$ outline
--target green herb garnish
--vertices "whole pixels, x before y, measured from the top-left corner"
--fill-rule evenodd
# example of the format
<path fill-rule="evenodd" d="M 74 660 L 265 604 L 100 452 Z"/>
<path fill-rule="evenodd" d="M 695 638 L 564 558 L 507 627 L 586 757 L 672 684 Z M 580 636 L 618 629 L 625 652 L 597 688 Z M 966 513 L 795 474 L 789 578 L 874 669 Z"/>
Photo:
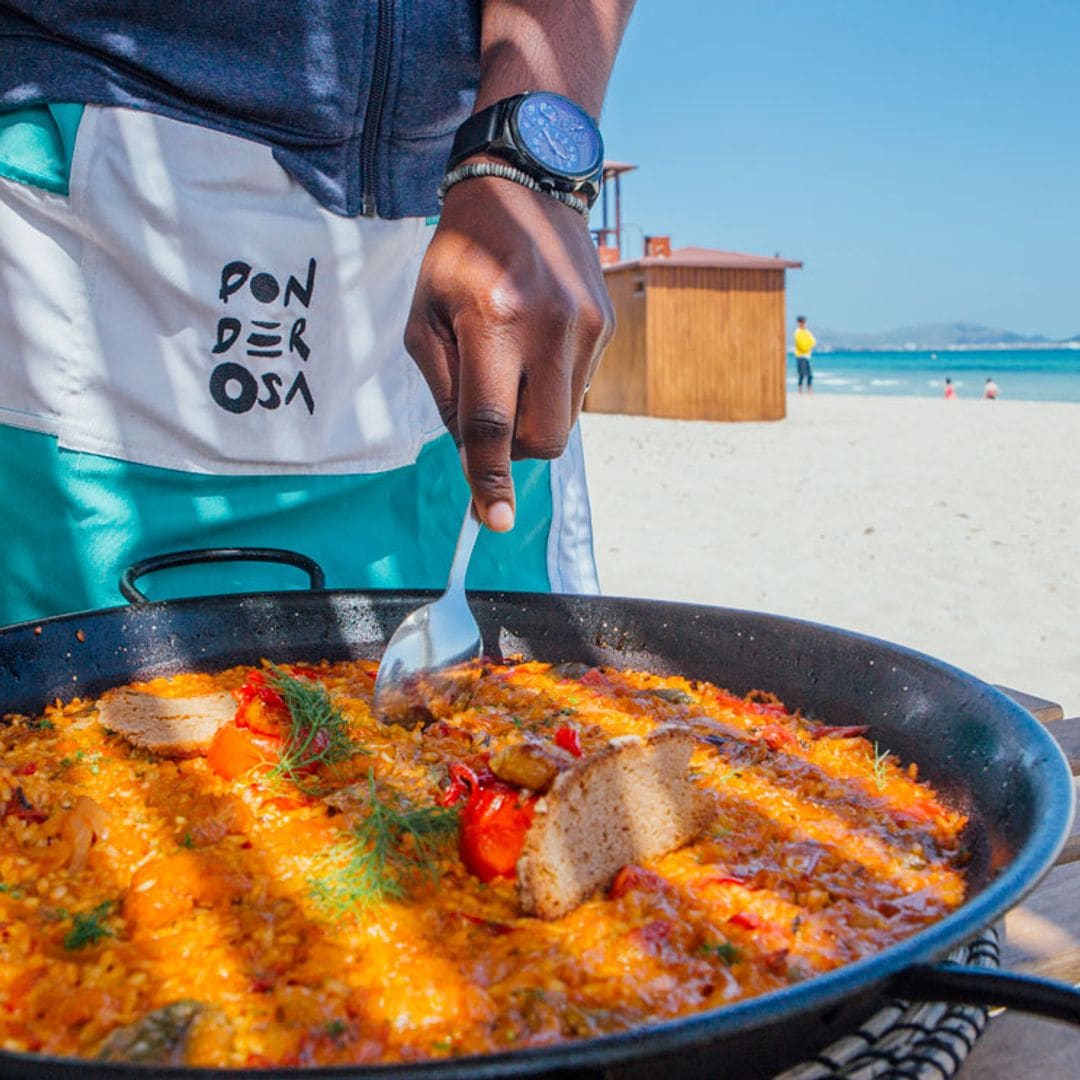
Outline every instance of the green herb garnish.
<path fill-rule="evenodd" d="M 887 749 L 879 751 L 877 740 L 873 743 L 874 751 L 873 771 L 876 785 L 879 791 L 883 791 L 885 786 L 886 778 L 886 772 L 885 767 L 890 751 Z"/>
<path fill-rule="evenodd" d="M 345 863 L 331 867 L 324 876 L 308 881 L 315 899 L 321 906 L 341 912 L 404 896 L 410 877 L 423 876 L 433 879 L 437 876 L 436 852 L 438 847 L 456 835 L 458 824 L 457 808 L 432 806 L 399 811 L 378 797 L 373 770 L 369 769 L 370 807 L 368 817 L 354 828 Z"/>
<path fill-rule="evenodd" d="M 99 774 L 99 765 L 100 755 L 95 752 L 88 752 L 84 750 L 79 750 L 73 757 L 67 756 L 61 759 L 59 763 L 62 768 L 68 768 L 78 765 L 85 765 L 93 775 Z"/>
<path fill-rule="evenodd" d="M 351 738 L 346 718 L 332 701 L 326 688 L 319 681 L 301 680 L 275 667 L 271 667 L 266 683 L 280 695 L 288 710 L 290 721 L 284 735 L 279 761 L 272 772 L 295 781 L 305 773 L 321 765 L 336 763 L 369 751 Z"/>
<path fill-rule="evenodd" d="M 76 914 L 72 918 L 72 928 L 65 936 L 63 941 L 64 947 L 70 950 L 80 949 L 90 944 L 96 944 L 105 937 L 114 937 L 114 933 L 101 925 L 102 920 L 108 915 L 113 906 L 113 901 L 104 901 L 89 912 Z"/>
<path fill-rule="evenodd" d="M 717 957 L 729 966 L 740 959 L 740 952 L 731 942 L 704 942 L 697 947 L 699 952 L 703 954 Z"/>

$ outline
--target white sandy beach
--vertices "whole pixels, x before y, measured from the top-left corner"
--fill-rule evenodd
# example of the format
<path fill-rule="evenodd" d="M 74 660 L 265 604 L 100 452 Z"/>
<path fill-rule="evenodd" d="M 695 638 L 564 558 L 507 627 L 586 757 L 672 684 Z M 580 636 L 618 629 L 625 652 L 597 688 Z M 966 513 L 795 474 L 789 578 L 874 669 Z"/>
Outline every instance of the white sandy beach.
<path fill-rule="evenodd" d="M 928 652 L 984 679 L 1060 702 L 1070 715 L 1080 712 L 1080 405 L 820 395 L 788 398 L 788 419 L 773 423 L 721 424 L 593 414 L 582 416 L 602 588 L 605 593 L 691 601 L 784 614 L 859 631 Z"/>

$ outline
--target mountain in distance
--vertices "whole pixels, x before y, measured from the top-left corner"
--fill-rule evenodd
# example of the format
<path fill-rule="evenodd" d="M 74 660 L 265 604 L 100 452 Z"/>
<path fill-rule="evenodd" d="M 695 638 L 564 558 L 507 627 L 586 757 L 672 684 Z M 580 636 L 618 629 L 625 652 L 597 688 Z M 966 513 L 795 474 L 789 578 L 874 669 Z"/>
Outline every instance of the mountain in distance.
<path fill-rule="evenodd" d="M 1080 342 L 1080 334 L 1063 342 L 1052 340 L 1042 335 L 1027 335 L 970 322 L 959 321 L 950 323 L 932 323 L 900 328 L 884 332 L 872 333 L 845 332 L 822 328 L 814 330 L 819 350 L 889 350 L 985 348 L 998 347 L 1053 347 Z"/>

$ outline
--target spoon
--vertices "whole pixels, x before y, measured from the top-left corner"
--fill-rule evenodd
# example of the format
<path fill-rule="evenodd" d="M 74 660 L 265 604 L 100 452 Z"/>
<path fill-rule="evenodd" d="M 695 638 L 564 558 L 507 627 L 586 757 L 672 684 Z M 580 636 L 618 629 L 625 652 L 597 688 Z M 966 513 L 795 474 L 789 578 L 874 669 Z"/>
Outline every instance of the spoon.
<path fill-rule="evenodd" d="M 469 562 L 481 527 L 470 499 L 457 541 L 446 590 L 438 599 L 417 609 L 405 618 L 393 635 L 380 662 L 374 690 L 374 708 L 376 715 L 386 722 L 414 726 L 424 714 L 422 706 L 424 684 L 432 677 L 446 670 L 478 659 L 483 651 L 480 631 L 466 600 L 464 584 Z"/>

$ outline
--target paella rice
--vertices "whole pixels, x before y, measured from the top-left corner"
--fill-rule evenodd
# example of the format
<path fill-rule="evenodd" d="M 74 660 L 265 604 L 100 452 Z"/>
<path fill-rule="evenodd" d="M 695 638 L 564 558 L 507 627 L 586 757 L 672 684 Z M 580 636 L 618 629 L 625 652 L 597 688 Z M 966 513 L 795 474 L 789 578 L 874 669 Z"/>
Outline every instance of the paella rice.
<path fill-rule="evenodd" d="M 137 747 L 101 724 L 94 700 L 57 701 L 39 716 L 7 716 L 0 730 L 0 1048 L 68 1056 L 226 1067 L 402 1062 L 504 1051 L 617 1032 L 718 1007 L 790 985 L 879 951 L 936 921 L 963 902 L 964 820 L 862 728 L 824 727 L 764 694 L 736 697 L 708 683 L 642 672 L 536 662 L 492 663 L 415 729 L 379 724 L 370 709 L 376 663 L 356 660 L 299 666 L 262 664 L 133 684 L 132 690 L 173 699 L 232 691 L 238 716 L 218 731 L 208 752 L 177 760 Z M 567 915 L 547 920 L 522 913 L 513 866 L 550 769 L 529 783 L 532 756 L 562 769 L 630 735 L 645 738 L 665 724 L 694 733 L 689 779 L 713 801 L 709 824 L 691 843 L 642 864 L 628 865 Z M 493 773 L 510 748 L 524 776 Z"/>

